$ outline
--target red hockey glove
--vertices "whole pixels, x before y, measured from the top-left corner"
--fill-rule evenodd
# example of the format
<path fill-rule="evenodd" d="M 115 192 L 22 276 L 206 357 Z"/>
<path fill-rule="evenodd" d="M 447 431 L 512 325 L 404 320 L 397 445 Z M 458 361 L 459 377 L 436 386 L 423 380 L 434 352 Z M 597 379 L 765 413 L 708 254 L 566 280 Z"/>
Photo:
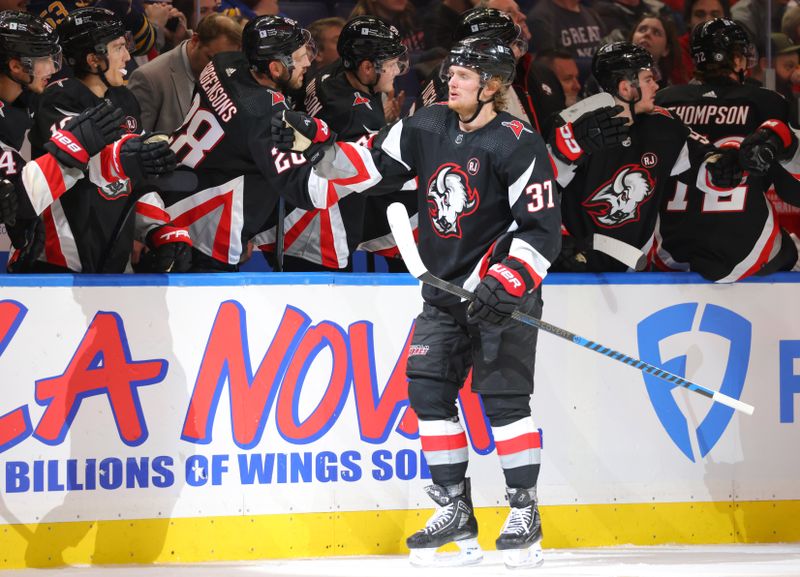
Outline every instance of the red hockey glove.
<path fill-rule="evenodd" d="M 618 105 L 613 107 L 604 107 L 584 113 L 573 123 L 567 123 L 560 126 L 556 126 L 550 140 L 551 147 L 555 155 L 561 160 L 567 163 L 576 163 L 586 154 L 591 154 L 609 147 L 621 144 L 629 136 L 629 128 L 626 117 L 617 116 L 624 108 Z"/>
<path fill-rule="evenodd" d="M 104 147 L 118 139 L 122 134 L 123 112 L 106 99 L 103 102 L 68 120 L 62 129 L 56 131 L 43 146 L 50 153 L 64 166 L 85 170 L 90 158 L 101 151 Z"/>
<path fill-rule="evenodd" d="M 146 241 L 149 251 L 142 255 L 139 270 L 157 273 L 188 272 L 192 265 L 192 254 L 191 249 L 193 245 L 188 229 L 184 227 L 177 227 L 171 224 L 166 224 L 152 230 L 147 234 Z"/>
<path fill-rule="evenodd" d="M 16 222 L 16 217 L 18 206 L 18 202 L 15 185 L 4 178 L 0 182 L 0 222 L 6 223 L 10 226 L 14 226 Z"/>
<path fill-rule="evenodd" d="M 470 321 L 485 321 L 497 324 L 504 322 L 516 309 L 526 293 L 536 288 L 539 283 L 527 264 L 515 257 L 507 257 L 499 263 L 492 265 L 475 290 L 475 299 L 468 308 L 468 317 Z"/>
<path fill-rule="evenodd" d="M 772 119 L 766 121 L 752 134 L 748 136 L 740 143 L 740 161 L 744 169 L 756 174 L 765 174 L 773 163 L 790 159 L 795 155 L 798 144 L 798 140 L 792 129 L 785 123 L 779 120 Z"/>
<path fill-rule="evenodd" d="M 169 143 L 162 134 L 153 134 L 146 138 L 135 137 L 125 140 L 119 148 L 119 161 L 125 176 L 131 179 L 134 185 L 174 171 L 177 165 L 177 160 L 174 153 L 169 147 Z"/>
<path fill-rule="evenodd" d="M 280 150 L 302 152 L 308 161 L 314 164 L 321 159 L 326 149 L 336 141 L 336 133 L 330 130 L 329 126 L 323 121 L 299 112 L 284 110 L 281 115 L 273 115 L 271 119 L 271 133 L 274 145 Z"/>
<path fill-rule="evenodd" d="M 711 153 L 705 158 L 706 166 L 712 185 L 717 188 L 726 189 L 734 188 L 739 185 L 743 177 L 743 170 L 739 160 L 739 151 L 738 144 L 733 142 L 724 144 L 719 147 L 718 151 Z"/>

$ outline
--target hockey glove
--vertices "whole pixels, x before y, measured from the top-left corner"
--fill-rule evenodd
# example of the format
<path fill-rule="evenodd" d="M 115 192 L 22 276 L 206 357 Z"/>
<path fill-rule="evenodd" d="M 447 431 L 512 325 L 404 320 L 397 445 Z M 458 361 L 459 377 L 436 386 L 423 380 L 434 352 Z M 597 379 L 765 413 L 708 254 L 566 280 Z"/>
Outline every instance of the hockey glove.
<path fill-rule="evenodd" d="M 13 183 L 3 178 L 0 182 L 0 222 L 6 223 L 10 226 L 14 226 L 16 222 L 16 217 L 18 206 L 18 201 L 15 187 Z"/>
<path fill-rule="evenodd" d="M 617 115 L 624 109 L 618 105 L 613 107 L 605 107 L 585 113 L 573 123 L 567 123 L 555 127 L 550 140 L 551 147 L 555 155 L 565 163 L 576 163 L 587 154 L 592 154 L 603 149 L 620 144 L 628 138 L 629 132 L 628 119 Z"/>
<path fill-rule="evenodd" d="M 177 227 L 171 224 L 166 224 L 152 230 L 147 234 L 146 241 L 149 251 L 142 255 L 142 260 L 147 262 L 140 263 L 141 269 L 146 271 L 155 273 L 188 272 L 192 265 L 192 241 L 188 229 L 183 227 Z"/>
<path fill-rule="evenodd" d="M 765 174 L 773 163 L 791 159 L 795 155 L 798 145 L 798 140 L 792 129 L 785 123 L 779 120 L 767 120 L 752 134 L 746 137 L 740 144 L 740 161 L 743 168 L 751 173 L 760 174 Z"/>
<path fill-rule="evenodd" d="M 101 151 L 105 146 L 115 141 L 122 135 L 123 112 L 105 99 L 101 104 L 88 109 L 67 121 L 63 128 L 54 132 L 49 141 L 44 144 L 44 148 L 56 158 L 64 166 L 85 170 L 90 158 Z"/>
<path fill-rule="evenodd" d="M 16 250 L 10 256 L 7 265 L 8 273 L 25 273 L 30 271 L 33 264 L 43 252 L 45 247 L 45 229 L 42 220 L 38 217 L 22 223 L 18 222 L 13 226 L 6 227 L 13 246 Z"/>
<path fill-rule="evenodd" d="M 286 110 L 280 115 L 273 115 L 271 119 L 271 131 L 274 144 L 279 150 L 288 151 L 302 152 L 306 159 L 313 164 L 321 159 L 326 149 L 336 141 L 336 133 L 331 131 L 325 122 L 316 118 L 294 111 Z"/>
<path fill-rule="evenodd" d="M 133 181 L 134 185 L 171 172 L 176 168 L 177 162 L 174 152 L 170 149 L 168 141 L 160 134 L 154 134 L 146 139 L 137 137 L 128 139 L 120 145 L 119 160 L 125 176 Z"/>
<path fill-rule="evenodd" d="M 742 167 L 739 162 L 739 153 L 738 146 L 734 143 L 722 145 L 717 151 L 710 154 L 705 158 L 706 166 L 712 185 L 717 188 L 726 189 L 734 188 L 740 184 L 743 176 L 743 172 Z"/>
<path fill-rule="evenodd" d="M 475 290 L 475 299 L 468 308 L 468 317 L 471 322 L 486 321 L 490 323 L 499 324 L 508 319 L 520 303 L 524 295 L 538 286 L 528 266 L 522 261 L 513 257 L 507 257 L 499 263 L 492 265 Z"/>

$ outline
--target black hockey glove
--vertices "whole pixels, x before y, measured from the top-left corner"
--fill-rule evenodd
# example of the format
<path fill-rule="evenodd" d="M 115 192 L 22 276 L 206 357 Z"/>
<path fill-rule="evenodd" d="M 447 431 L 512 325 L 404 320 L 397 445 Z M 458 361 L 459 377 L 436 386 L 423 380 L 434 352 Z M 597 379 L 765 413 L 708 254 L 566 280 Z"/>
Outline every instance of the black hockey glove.
<path fill-rule="evenodd" d="M 177 167 L 177 160 L 167 141 L 162 134 L 155 134 L 146 138 L 136 137 L 126 140 L 120 147 L 120 163 L 126 176 L 131 179 L 134 185 L 145 182 L 150 179 L 172 172 Z"/>
<path fill-rule="evenodd" d="M 113 105 L 110 101 L 105 100 L 100 104 L 88 109 L 67 121 L 63 128 L 55 131 L 48 142 L 43 147 L 65 166 L 85 170 L 90 158 L 101 151 L 105 146 L 120 138 L 123 133 L 122 126 L 124 118 L 121 110 Z"/>
<path fill-rule="evenodd" d="M 16 217 L 18 206 L 18 202 L 15 185 L 6 179 L 0 180 L 0 222 L 6 223 L 10 226 L 14 226 L 16 222 Z"/>
<path fill-rule="evenodd" d="M 475 290 L 475 300 L 470 304 L 467 312 L 469 320 L 473 322 L 486 321 L 490 323 L 499 324 L 508 319 L 520 303 L 523 296 L 538 286 L 528 266 L 522 261 L 513 257 L 507 257 L 501 261 L 491 266 Z"/>
<path fill-rule="evenodd" d="M 751 173 L 760 174 L 765 174 L 774 163 L 791 159 L 795 155 L 798 145 L 798 140 L 792 129 L 785 123 L 779 120 L 767 120 L 752 134 L 746 137 L 740 144 L 740 161 L 743 168 Z"/>
<path fill-rule="evenodd" d="M 728 147 L 724 145 L 715 152 L 711 153 L 705 158 L 706 166 L 712 185 L 717 188 L 726 189 L 734 188 L 740 184 L 743 176 L 743 171 L 739 161 L 739 152 L 738 147 Z"/>
<path fill-rule="evenodd" d="M 310 163 L 315 164 L 322 158 L 324 152 L 336 141 L 336 133 L 330 130 L 329 126 L 322 120 L 294 111 L 286 110 L 280 115 L 273 115 L 271 119 L 271 133 L 274 144 L 279 150 L 301 152 Z"/>
<path fill-rule="evenodd" d="M 618 145 L 628 138 L 629 132 L 628 119 L 617 115 L 624 110 L 622 106 L 617 105 L 612 107 L 604 107 L 584 113 L 574 123 L 567 123 L 555 127 L 550 139 L 551 148 L 558 158 L 567 163 L 576 163 L 587 154 L 592 154 L 606 148 Z"/>
<path fill-rule="evenodd" d="M 8 234 L 16 251 L 11 254 L 7 266 L 8 273 L 23 273 L 30 272 L 31 267 L 45 249 L 45 233 L 44 224 L 39 217 L 22 222 L 18 222 L 13 226 L 6 227 Z"/>
<path fill-rule="evenodd" d="M 192 241 L 187 228 L 167 224 L 153 229 L 147 234 L 146 243 L 149 250 L 142 254 L 137 270 L 143 272 L 163 273 L 178 272 L 188 272 L 192 265 Z"/>

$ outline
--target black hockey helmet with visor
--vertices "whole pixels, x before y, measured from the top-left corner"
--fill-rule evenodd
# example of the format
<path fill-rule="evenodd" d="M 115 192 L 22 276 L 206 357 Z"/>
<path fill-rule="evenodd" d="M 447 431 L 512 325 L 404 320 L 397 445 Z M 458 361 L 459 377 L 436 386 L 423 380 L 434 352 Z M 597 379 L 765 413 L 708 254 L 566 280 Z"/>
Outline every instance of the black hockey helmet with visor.
<path fill-rule="evenodd" d="M 458 42 L 466 38 L 479 36 L 500 38 L 505 44 L 512 48 L 516 48 L 519 54 L 525 54 L 528 50 L 528 43 L 522 37 L 521 29 L 508 14 L 497 9 L 484 7 L 470 9 L 462 14 L 456 26 L 453 36 L 453 41 Z"/>
<path fill-rule="evenodd" d="M 406 47 L 402 44 L 399 32 L 394 26 L 390 26 L 380 19 L 372 16 L 358 16 L 347 22 L 340 34 L 337 45 L 337 50 L 341 58 L 342 65 L 346 70 L 355 71 L 363 60 L 370 61 L 374 64 L 379 73 L 388 72 L 383 68 L 387 63 L 396 60 L 399 75 L 405 74 L 409 69 L 409 59 Z"/>
<path fill-rule="evenodd" d="M 712 65 L 734 70 L 734 56 L 741 56 L 747 59 L 746 68 L 752 68 L 757 62 L 757 51 L 746 31 L 738 22 L 725 18 L 719 18 L 702 23 L 694 28 L 691 36 L 690 49 L 696 68 L 702 72 Z"/>
<path fill-rule="evenodd" d="M 516 60 L 510 48 L 498 38 L 478 36 L 464 39 L 455 44 L 451 49 L 449 55 L 441 65 L 440 77 L 445 83 L 449 80 L 451 72 L 450 67 L 457 66 L 470 69 L 480 74 L 481 86 L 485 85 L 491 78 L 498 77 L 503 85 L 509 85 L 513 82 L 516 68 Z"/>
<path fill-rule="evenodd" d="M 62 65 L 62 51 L 57 33 L 49 24 L 29 13 L 10 10 L 0 12 L 0 59 L 2 59 L 2 72 L 9 74 L 8 63 L 9 59 L 16 59 L 20 61 L 26 74 L 34 77 L 51 75 L 60 70 Z"/>
<path fill-rule="evenodd" d="M 316 56 L 316 48 L 308 30 L 301 28 L 297 22 L 289 18 L 269 15 L 263 15 L 249 21 L 245 26 L 242 36 L 242 49 L 252 69 L 269 75 L 269 62 L 277 61 L 284 65 L 290 75 L 297 64 L 294 60 L 293 55 L 299 48 L 306 46 L 309 61 L 313 61 Z"/>
<path fill-rule="evenodd" d="M 101 56 L 108 56 L 108 44 L 119 38 L 125 38 L 127 47 L 131 48 L 131 36 L 126 30 L 122 21 L 112 11 L 102 8 L 89 7 L 76 10 L 68 15 L 58 26 L 57 30 L 66 59 L 71 66 L 85 67 L 85 60 L 87 55 L 94 54 Z"/>

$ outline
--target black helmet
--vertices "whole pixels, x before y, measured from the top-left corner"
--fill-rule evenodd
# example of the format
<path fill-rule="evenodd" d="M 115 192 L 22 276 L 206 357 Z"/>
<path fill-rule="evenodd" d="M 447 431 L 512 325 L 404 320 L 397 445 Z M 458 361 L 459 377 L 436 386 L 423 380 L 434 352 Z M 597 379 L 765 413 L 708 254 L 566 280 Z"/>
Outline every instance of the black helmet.
<path fill-rule="evenodd" d="M 57 29 L 67 61 L 73 66 L 84 67 L 86 55 L 94 53 L 103 56 L 107 55 L 107 44 L 121 37 L 126 37 L 126 30 L 122 21 L 112 11 L 102 8 L 89 7 L 76 10 L 71 13 L 58 25 Z"/>
<path fill-rule="evenodd" d="M 529 43 L 521 37 L 521 29 L 514 22 L 509 14 L 493 8 L 474 8 L 464 12 L 461 16 L 453 34 L 453 41 L 457 42 L 466 38 L 475 36 L 492 37 L 500 38 L 504 43 L 511 47 L 516 45 L 521 53 L 527 52 Z"/>
<path fill-rule="evenodd" d="M 20 59 L 28 74 L 34 74 L 34 60 L 40 58 L 49 58 L 56 68 L 49 73 L 57 72 L 61 66 L 61 49 L 58 35 L 50 25 L 30 13 L 8 10 L 0 12 L 0 58 L 4 71 L 7 71 L 7 63 L 10 58 Z"/>
<path fill-rule="evenodd" d="M 745 29 L 735 21 L 725 18 L 718 18 L 702 23 L 695 27 L 692 33 L 690 48 L 697 70 L 704 71 L 711 64 L 721 65 L 722 68 L 728 67 L 733 68 L 733 57 L 737 54 L 753 60 L 747 64 L 753 66 L 755 58 L 755 49 Z"/>
<path fill-rule="evenodd" d="M 402 44 L 398 30 L 393 26 L 388 25 L 380 19 L 372 16 L 359 16 L 349 20 L 341 31 L 337 45 L 337 49 L 342 61 L 343 67 L 347 70 L 355 70 L 362 61 L 366 60 L 378 64 L 396 58 L 400 58 L 400 74 L 404 73 L 408 68 L 407 50 Z"/>
<path fill-rule="evenodd" d="M 286 67 L 290 74 L 294 68 L 292 54 L 301 47 L 305 45 L 309 46 L 309 59 L 313 60 L 315 56 L 313 43 L 309 32 L 301 27 L 294 20 L 279 16 L 263 15 L 249 21 L 244 28 L 242 36 L 242 49 L 252 68 L 264 73 L 269 73 L 268 68 L 270 62 L 279 61 Z"/>
<path fill-rule="evenodd" d="M 472 69 L 479 73 L 482 85 L 491 78 L 496 76 L 500 78 L 503 84 L 510 84 L 514 78 L 516 66 L 516 61 L 511 49 L 498 38 L 486 37 L 471 37 L 460 41 L 451 48 L 450 53 L 443 63 L 440 74 L 443 80 L 448 77 L 450 66 L 459 66 Z"/>
<path fill-rule="evenodd" d="M 638 84 L 638 73 L 643 70 L 653 70 L 654 66 L 653 56 L 645 49 L 630 42 L 616 42 L 602 46 L 594 55 L 592 63 L 592 72 L 595 78 L 604 91 L 616 96 L 620 80 L 628 80 Z"/>

